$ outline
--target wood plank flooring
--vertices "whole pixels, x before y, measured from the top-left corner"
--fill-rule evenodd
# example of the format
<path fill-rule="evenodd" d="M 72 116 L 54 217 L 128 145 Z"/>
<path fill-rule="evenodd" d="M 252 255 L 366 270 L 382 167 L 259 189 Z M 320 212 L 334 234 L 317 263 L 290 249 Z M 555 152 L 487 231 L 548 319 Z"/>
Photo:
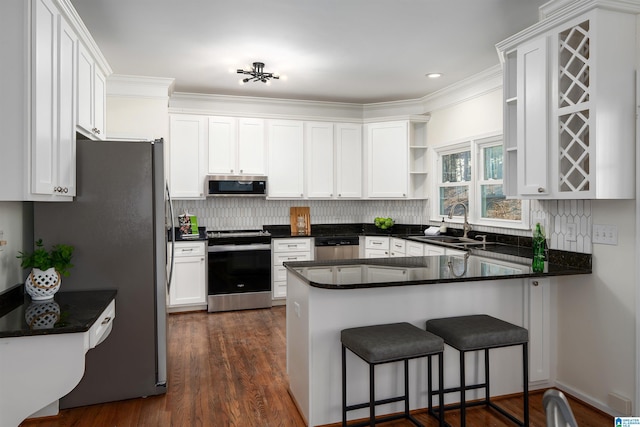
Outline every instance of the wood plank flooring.
<path fill-rule="evenodd" d="M 200 312 L 170 315 L 168 330 L 169 349 L 168 358 L 169 386 L 167 395 L 156 396 L 62 410 L 58 416 L 44 419 L 25 421 L 22 427 L 137 427 L 142 426 L 205 427 L 301 427 L 305 424 L 287 392 L 285 334 L 285 307 L 275 307 L 270 309 L 220 313 Z M 613 426 L 613 418 L 571 398 L 572 408 L 581 427 Z M 500 414 L 481 408 L 472 408 L 467 412 L 467 426 L 512 426 Z M 544 415 L 541 402 L 543 392 L 533 392 L 530 401 L 531 426 L 545 426 Z M 520 417 L 522 411 L 521 397 L 503 398 L 500 403 Z M 437 427 L 437 421 L 420 412 L 416 417 L 428 427 Z M 447 413 L 447 421 L 453 426 L 459 425 L 457 414 L 453 411 Z M 405 420 L 382 424 L 388 427 L 403 427 L 413 425 Z"/>

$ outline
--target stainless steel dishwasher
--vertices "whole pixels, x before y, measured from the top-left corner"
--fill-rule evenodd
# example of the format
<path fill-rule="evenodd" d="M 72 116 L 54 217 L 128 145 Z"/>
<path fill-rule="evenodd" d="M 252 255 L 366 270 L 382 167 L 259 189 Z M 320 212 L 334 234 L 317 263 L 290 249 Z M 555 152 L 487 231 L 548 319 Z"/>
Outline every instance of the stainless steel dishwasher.
<path fill-rule="evenodd" d="M 333 236 L 329 237 L 315 237 L 315 255 L 314 260 L 319 261 L 326 260 L 355 259 L 359 258 L 359 239 L 357 236 L 353 237 L 348 237 Z"/>

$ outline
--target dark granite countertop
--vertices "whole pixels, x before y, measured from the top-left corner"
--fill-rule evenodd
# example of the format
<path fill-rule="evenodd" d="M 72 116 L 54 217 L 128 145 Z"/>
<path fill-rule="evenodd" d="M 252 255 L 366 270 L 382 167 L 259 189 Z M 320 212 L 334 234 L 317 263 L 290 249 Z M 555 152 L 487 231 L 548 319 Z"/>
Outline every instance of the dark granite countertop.
<path fill-rule="evenodd" d="M 415 257 L 380 258 L 349 260 L 288 262 L 284 264 L 286 268 L 312 287 L 331 289 L 350 289 L 448 283 L 453 282 L 476 281 L 586 274 L 591 274 L 591 269 L 547 263 L 543 273 L 532 273 L 530 261 L 506 259 L 474 250 L 464 255 L 450 255 Z"/>
<path fill-rule="evenodd" d="M 0 338 L 84 332 L 88 331 L 93 324 L 116 296 L 117 290 L 57 292 L 52 300 L 38 302 L 23 293 L 23 286 L 17 286 L 0 295 Z"/>

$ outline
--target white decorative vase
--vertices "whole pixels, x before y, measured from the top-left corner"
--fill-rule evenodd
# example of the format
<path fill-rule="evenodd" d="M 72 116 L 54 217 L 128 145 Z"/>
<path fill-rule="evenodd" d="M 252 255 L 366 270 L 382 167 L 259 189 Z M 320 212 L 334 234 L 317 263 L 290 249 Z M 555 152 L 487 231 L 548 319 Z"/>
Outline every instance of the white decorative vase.
<path fill-rule="evenodd" d="M 45 271 L 35 268 L 34 267 L 25 281 L 25 290 L 32 300 L 37 301 L 42 301 L 52 299 L 55 293 L 59 290 L 61 283 L 61 275 L 52 267 Z"/>

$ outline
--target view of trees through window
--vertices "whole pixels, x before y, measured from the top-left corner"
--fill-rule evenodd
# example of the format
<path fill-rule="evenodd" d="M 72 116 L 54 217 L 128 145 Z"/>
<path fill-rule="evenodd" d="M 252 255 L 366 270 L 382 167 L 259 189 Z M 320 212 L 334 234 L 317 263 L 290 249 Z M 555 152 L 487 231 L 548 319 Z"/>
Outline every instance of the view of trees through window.
<path fill-rule="evenodd" d="M 512 220 L 519 221 L 522 217 L 522 201 L 515 199 L 506 199 L 503 189 L 503 149 L 500 139 L 493 138 L 487 141 L 478 141 L 475 145 L 469 144 L 458 151 L 440 154 L 441 178 L 439 185 L 439 213 L 443 216 L 448 215 L 451 209 L 455 206 L 453 216 L 461 216 L 465 213 L 463 207 L 455 204 L 462 203 L 483 219 L 496 220 Z M 478 172 L 472 170 L 472 164 L 473 152 L 477 153 L 477 157 L 480 165 Z"/>

